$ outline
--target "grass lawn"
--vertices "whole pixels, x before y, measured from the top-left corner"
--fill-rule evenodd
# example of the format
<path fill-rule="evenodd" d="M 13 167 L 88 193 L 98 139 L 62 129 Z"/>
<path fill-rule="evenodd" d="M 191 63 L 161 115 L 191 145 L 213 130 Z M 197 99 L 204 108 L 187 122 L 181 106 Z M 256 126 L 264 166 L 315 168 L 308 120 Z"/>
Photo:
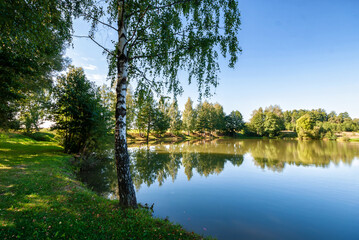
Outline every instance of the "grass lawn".
<path fill-rule="evenodd" d="M 83 184 L 76 180 L 69 163 L 70 156 L 62 153 L 62 148 L 54 142 L 37 141 L 19 134 L 0 134 L 0 239 L 135 239 L 203 239 L 199 235 L 185 231 L 179 225 L 175 225 L 165 220 L 153 218 L 146 209 L 126 210 L 119 209 L 116 201 L 109 200 L 99 196 L 86 188 Z"/>

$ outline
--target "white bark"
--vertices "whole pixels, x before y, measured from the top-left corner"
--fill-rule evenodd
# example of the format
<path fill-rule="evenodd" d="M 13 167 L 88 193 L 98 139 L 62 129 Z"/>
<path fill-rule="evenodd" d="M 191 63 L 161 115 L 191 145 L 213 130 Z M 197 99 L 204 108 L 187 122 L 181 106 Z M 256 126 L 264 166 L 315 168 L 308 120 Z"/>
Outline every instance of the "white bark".
<path fill-rule="evenodd" d="M 118 29 L 120 29 L 119 34 L 119 40 L 117 52 L 117 68 L 118 76 L 116 90 L 117 97 L 116 108 L 116 116 L 115 139 L 115 155 L 116 161 L 119 193 L 118 191 L 120 205 L 125 208 L 130 207 L 137 207 L 137 202 L 134 188 L 130 172 L 130 161 L 127 147 L 126 130 L 126 101 L 127 85 L 128 65 L 127 44 L 126 46 L 127 39 L 127 35 L 125 23 L 122 12 L 124 1 L 120 2 L 119 14 Z"/>

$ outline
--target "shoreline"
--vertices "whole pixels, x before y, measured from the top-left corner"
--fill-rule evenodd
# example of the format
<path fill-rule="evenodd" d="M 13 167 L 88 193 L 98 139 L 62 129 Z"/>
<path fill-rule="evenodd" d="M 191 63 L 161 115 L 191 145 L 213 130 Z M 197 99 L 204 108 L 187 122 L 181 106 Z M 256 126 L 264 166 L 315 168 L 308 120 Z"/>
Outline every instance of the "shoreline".
<path fill-rule="evenodd" d="M 110 200 L 98 195 L 92 191 L 76 178 L 74 171 L 70 164 L 71 155 L 64 154 L 61 147 L 55 142 L 37 141 L 22 135 L 10 133 L 1 135 L 0 142 L 0 239 L 7 239 L 19 238 L 28 239 L 61 239 L 65 238 L 82 239 L 103 239 L 105 235 L 107 239 L 206 239 L 200 235 L 184 230 L 180 225 L 172 223 L 166 220 L 153 217 L 148 209 L 141 208 L 124 210 L 120 209 L 116 200 Z"/>
<path fill-rule="evenodd" d="M 328 141 L 347 142 L 359 142 L 359 133 L 353 132 L 349 134 L 346 132 L 338 133 L 338 137 L 335 139 L 321 138 L 323 139 L 300 139 L 296 136 L 294 136 L 295 132 L 284 132 L 279 136 L 274 137 L 256 136 L 250 136 L 242 134 L 237 133 L 237 135 L 233 136 L 210 134 L 203 135 L 196 133 L 188 135 L 183 133 L 176 135 L 167 133 L 163 136 L 159 136 L 155 134 L 150 133 L 148 145 L 164 144 L 162 143 L 172 144 L 190 141 L 203 140 L 228 139 L 260 139 L 264 140 L 268 139 L 287 140 L 309 141 L 314 140 Z M 134 131 L 128 131 L 127 136 L 128 146 L 138 145 L 142 145 L 147 144 L 146 136 L 141 137 L 139 133 L 134 133 Z"/>

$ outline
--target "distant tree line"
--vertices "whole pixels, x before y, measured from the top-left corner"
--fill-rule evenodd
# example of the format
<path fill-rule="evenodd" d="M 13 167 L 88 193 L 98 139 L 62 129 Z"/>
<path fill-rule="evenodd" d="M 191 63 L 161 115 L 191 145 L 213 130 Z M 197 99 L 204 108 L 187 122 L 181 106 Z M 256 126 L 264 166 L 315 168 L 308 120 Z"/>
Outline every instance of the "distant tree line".
<path fill-rule="evenodd" d="M 332 111 L 328 115 L 324 109 L 302 110 L 304 109 L 283 111 L 278 105 L 272 105 L 264 109 L 260 108 L 253 111 L 250 121 L 245 124 L 242 114 L 238 111 L 233 111 L 229 114 L 224 113 L 223 106 L 218 103 L 213 104 L 207 101 L 201 102 L 195 106 L 190 97 L 185 104 L 183 112 L 180 111 L 176 100 L 170 102 L 165 98 L 161 98 L 156 101 L 151 92 L 146 94 L 132 94 L 131 89 L 127 96 L 128 103 L 129 115 L 133 117 L 127 119 L 128 128 L 135 129 L 148 136 L 150 132 L 157 134 L 162 134 L 166 132 L 177 134 L 183 131 L 187 134 L 194 133 L 207 134 L 220 133 L 233 136 L 239 133 L 247 136 L 270 137 L 277 137 L 282 136 L 284 131 L 288 131 L 295 132 L 299 138 L 323 139 L 321 138 L 336 139 L 335 133 L 346 131 L 352 132 L 359 131 L 359 119 L 352 119 L 347 112 L 337 114 Z"/>
<path fill-rule="evenodd" d="M 242 115 L 239 111 L 233 111 L 228 115 L 225 114 L 221 105 L 217 103 L 213 104 L 207 101 L 201 102 L 195 106 L 189 97 L 186 103 L 183 112 L 180 111 L 176 100 L 170 101 L 167 97 L 162 97 L 156 100 L 151 92 L 140 92 L 133 94 L 130 89 L 127 96 L 128 113 L 131 117 L 127 119 L 127 125 L 129 129 L 137 129 L 142 134 L 146 134 L 147 137 L 150 132 L 160 135 L 168 132 L 174 134 L 178 134 L 183 131 L 188 135 L 192 133 L 209 134 L 216 132 L 220 132 L 230 134 L 235 134 L 236 131 L 242 130 L 245 126 Z"/>
<path fill-rule="evenodd" d="M 188 98 L 183 111 L 179 111 L 178 102 L 167 97 L 156 97 L 150 90 L 140 90 L 135 92 L 129 87 L 126 99 L 127 109 L 127 129 L 132 130 L 138 130 L 142 137 L 149 137 L 150 133 L 160 136 L 167 132 L 174 135 L 183 134 L 189 135 L 194 133 L 202 135 L 210 135 L 217 134 L 233 136 L 240 134 L 244 136 L 263 137 L 280 137 L 289 131 L 296 133 L 299 138 L 321 139 L 323 138 L 336 139 L 335 133 L 345 131 L 359 131 L 359 119 L 352 119 L 347 112 L 338 114 L 334 112 L 326 113 L 325 109 L 283 111 L 280 107 L 276 105 L 254 110 L 249 122 L 244 122 L 242 114 L 238 111 L 233 111 L 227 115 L 223 110 L 223 106 L 218 103 L 211 103 L 207 101 L 199 102 L 196 106 L 192 99 Z M 33 130 L 37 131 L 45 119 L 55 122 L 53 128 L 57 129 L 61 137 L 66 152 L 79 153 L 90 151 L 104 143 L 104 138 L 112 133 L 114 124 L 115 95 L 112 89 L 106 86 L 97 87 L 87 79 L 82 69 L 70 66 L 68 73 L 62 75 L 57 78 L 56 85 L 37 93 L 29 92 L 18 103 L 18 109 L 12 124 L 7 124 L 14 129 L 24 128 L 28 134 Z"/>
<path fill-rule="evenodd" d="M 253 111 L 251 119 L 246 125 L 248 128 L 248 133 L 253 134 L 253 133 L 259 136 L 275 137 L 280 135 L 283 130 L 292 131 L 296 132 L 299 138 L 321 139 L 323 138 L 334 139 L 336 138 L 335 133 L 340 132 L 347 131 L 351 132 L 355 131 L 359 131 L 359 119 L 352 119 L 347 112 L 337 114 L 333 111 L 327 114 L 325 110 L 320 108 L 311 110 L 288 110 L 283 112 L 279 106 L 276 105 L 270 106 L 264 109 L 262 108 Z"/>

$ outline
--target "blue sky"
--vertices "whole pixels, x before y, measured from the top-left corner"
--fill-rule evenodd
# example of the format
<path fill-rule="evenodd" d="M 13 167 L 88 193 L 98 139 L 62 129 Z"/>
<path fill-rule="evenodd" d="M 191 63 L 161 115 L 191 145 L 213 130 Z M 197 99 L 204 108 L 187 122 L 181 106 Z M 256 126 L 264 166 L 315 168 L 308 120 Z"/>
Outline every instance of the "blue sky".
<path fill-rule="evenodd" d="M 245 120 L 249 120 L 252 110 L 275 104 L 282 106 L 282 110 L 323 108 L 328 112 L 332 111 L 341 112 L 347 111 L 354 118 L 359 118 L 359 0 L 239 0 L 242 24 L 239 34 L 240 45 L 244 51 L 234 69 L 228 68 L 226 59 L 220 59 L 220 85 L 214 90 L 215 94 L 209 101 L 222 104 L 226 113 L 238 109 L 244 116 Z M 89 40 L 74 38 L 74 48 L 68 48 L 66 55 L 72 59 L 72 64 L 84 67 L 87 77 L 100 85 L 106 82 L 107 66 L 106 57 L 102 54 L 102 50 Z M 183 107 L 189 95 L 192 99 L 197 100 L 196 85 L 186 86 L 186 79 L 182 79 L 185 91 L 179 99 L 179 105 Z M 75 23 L 75 35 L 85 35 L 88 31 L 88 24 L 77 19 Z M 97 38 L 102 44 L 108 44 L 111 38 L 116 36 L 109 31 L 101 30 Z"/>

